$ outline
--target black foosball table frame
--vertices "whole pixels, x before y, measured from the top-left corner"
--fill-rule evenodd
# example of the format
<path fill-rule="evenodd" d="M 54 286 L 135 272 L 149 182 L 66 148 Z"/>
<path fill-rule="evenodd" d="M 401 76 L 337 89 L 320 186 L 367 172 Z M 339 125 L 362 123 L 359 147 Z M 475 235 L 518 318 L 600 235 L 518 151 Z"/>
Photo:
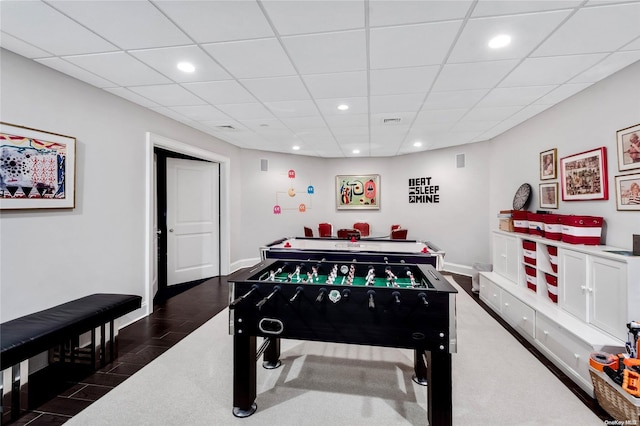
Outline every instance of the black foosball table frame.
<path fill-rule="evenodd" d="M 230 287 L 230 333 L 234 339 L 233 394 L 233 414 L 237 417 L 248 417 L 257 410 L 256 397 L 257 361 L 262 356 L 264 368 L 271 369 L 280 367 L 281 338 L 414 349 L 414 382 L 429 386 L 427 406 L 429 425 L 452 425 L 452 355 L 457 349 L 455 298 L 457 291 L 431 264 L 411 264 L 363 263 L 355 265 L 356 273 L 362 276 L 373 268 L 377 276 L 383 276 L 390 269 L 397 276 L 409 274 L 416 280 L 412 286 L 345 285 L 338 280 L 334 282 L 298 282 L 290 277 L 285 280 L 274 279 L 274 271 L 312 268 L 298 260 L 268 259 L 250 268 L 231 275 L 228 280 Z M 313 266 L 325 273 L 335 262 L 313 262 Z M 265 338 L 258 347 L 258 337 Z"/>

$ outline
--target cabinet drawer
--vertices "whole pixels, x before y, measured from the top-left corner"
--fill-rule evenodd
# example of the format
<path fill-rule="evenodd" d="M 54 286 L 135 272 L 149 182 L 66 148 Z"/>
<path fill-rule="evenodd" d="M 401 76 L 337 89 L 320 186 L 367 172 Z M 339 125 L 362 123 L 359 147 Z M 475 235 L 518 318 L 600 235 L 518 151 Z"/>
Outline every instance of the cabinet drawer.
<path fill-rule="evenodd" d="M 500 312 L 501 308 L 501 291 L 500 287 L 487 278 L 480 274 L 480 296 L 481 300 L 488 304 L 494 311 Z"/>
<path fill-rule="evenodd" d="M 501 297 L 501 312 L 504 319 L 532 339 L 534 337 L 535 317 L 535 311 L 530 307 L 506 291 L 503 291 Z"/>
<path fill-rule="evenodd" d="M 536 319 L 535 336 L 537 341 L 554 354 L 568 367 L 582 377 L 586 382 L 590 383 L 591 379 L 589 373 L 589 359 L 590 355 L 594 350 L 592 346 L 583 341 L 558 324 L 538 313 Z"/>

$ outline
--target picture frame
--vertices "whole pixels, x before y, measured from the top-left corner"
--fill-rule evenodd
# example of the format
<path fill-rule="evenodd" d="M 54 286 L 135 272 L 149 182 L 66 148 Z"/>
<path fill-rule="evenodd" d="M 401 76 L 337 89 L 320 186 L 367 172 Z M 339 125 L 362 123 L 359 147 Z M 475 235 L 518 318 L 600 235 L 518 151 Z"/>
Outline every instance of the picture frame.
<path fill-rule="evenodd" d="M 554 148 L 549 150 L 541 152 L 540 155 L 540 180 L 557 179 L 557 150 L 558 149 Z"/>
<path fill-rule="evenodd" d="M 3 122 L 0 122 L 0 209 L 34 209 L 75 208 L 75 173 L 76 139 L 73 137 Z"/>
<path fill-rule="evenodd" d="M 336 210 L 380 210 L 380 174 L 365 174 L 363 175 L 337 175 L 335 180 Z"/>
<path fill-rule="evenodd" d="M 618 161 L 618 171 L 625 171 L 640 168 L 640 124 L 638 124 L 627 128 L 616 131 Z"/>
<path fill-rule="evenodd" d="M 630 174 L 618 176 L 615 177 L 616 199 L 616 208 L 620 211 L 640 211 L 640 173 L 635 174 Z"/>
<path fill-rule="evenodd" d="M 558 182 L 553 183 L 543 183 L 539 185 L 539 189 L 540 209 L 558 209 Z"/>
<path fill-rule="evenodd" d="M 606 147 L 602 147 L 572 155 L 560 159 L 560 167 L 562 195 L 562 201 L 608 200 L 607 160 L 606 159 Z"/>

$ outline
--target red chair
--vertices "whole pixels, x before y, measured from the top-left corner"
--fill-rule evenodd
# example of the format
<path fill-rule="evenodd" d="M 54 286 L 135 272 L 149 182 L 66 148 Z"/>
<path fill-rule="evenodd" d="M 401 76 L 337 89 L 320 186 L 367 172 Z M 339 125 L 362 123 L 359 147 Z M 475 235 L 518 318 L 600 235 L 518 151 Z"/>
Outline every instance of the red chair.
<path fill-rule="evenodd" d="M 343 228 L 337 230 L 337 237 L 341 239 L 350 239 L 354 237 L 357 239 L 360 239 L 360 233 L 357 229 Z"/>
<path fill-rule="evenodd" d="M 356 222 L 358 223 L 354 223 L 353 228 L 359 231 L 361 236 L 365 237 L 369 236 L 370 232 L 370 227 L 368 223 L 364 222 Z"/>
<path fill-rule="evenodd" d="M 318 227 L 319 237 L 332 237 L 333 234 L 332 229 L 332 225 L 329 223 L 320 223 Z"/>
<path fill-rule="evenodd" d="M 307 237 L 313 237 L 313 233 L 312 229 L 308 227 L 304 227 L 304 236 Z"/>
<path fill-rule="evenodd" d="M 391 239 L 394 240 L 406 240 L 408 231 L 407 229 L 403 229 L 397 228 L 391 231 Z"/>

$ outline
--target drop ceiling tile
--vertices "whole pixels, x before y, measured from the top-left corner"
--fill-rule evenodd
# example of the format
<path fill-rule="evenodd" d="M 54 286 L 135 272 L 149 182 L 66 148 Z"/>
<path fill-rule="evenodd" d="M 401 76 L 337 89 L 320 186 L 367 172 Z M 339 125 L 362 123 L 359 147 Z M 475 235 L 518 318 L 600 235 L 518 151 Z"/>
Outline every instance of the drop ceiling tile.
<path fill-rule="evenodd" d="M 197 105 L 203 105 L 205 102 L 179 85 L 175 84 L 169 84 L 165 85 L 158 85 L 146 86 L 128 87 L 131 91 L 151 100 L 161 105 L 169 107 L 172 106 Z"/>
<path fill-rule="evenodd" d="M 570 54 L 583 54 L 597 52 L 610 52 L 614 51 L 640 36 L 640 2 L 633 3 L 580 9 L 560 28 L 535 51 L 531 56 L 548 56 Z"/>
<path fill-rule="evenodd" d="M 468 21 L 452 52 L 447 61 L 449 63 L 456 63 L 486 61 L 521 58 L 525 57 L 537 46 L 569 15 L 570 11 L 565 10 L 551 12 L 531 14 L 472 19 Z M 512 40 L 510 44 L 500 49 L 492 49 L 487 46 L 490 39 L 501 34 L 509 34 Z"/>
<path fill-rule="evenodd" d="M 188 35 L 198 43 L 202 43 L 270 37 L 275 36 L 267 20 L 261 10 L 257 2 L 249 1 L 183 1 L 158 1 L 154 2 L 162 11 Z"/>
<path fill-rule="evenodd" d="M 223 81 L 200 82 L 192 83 L 184 83 L 183 86 L 188 90 L 205 100 L 214 105 L 242 103 L 250 103 L 255 102 L 255 98 L 243 87 L 237 81 L 231 80 Z"/>
<path fill-rule="evenodd" d="M 29 44 L 56 55 L 71 55 L 98 52 L 116 51 L 117 47 L 113 45 L 69 18 L 42 2 L 30 1 L 2 1 L 1 5 L 2 17 L 2 31 Z"/>
<path fill-rule="evenodd" d="M 302 77 L 308 88 L 312 96 L 317 99 L 348 97 L 358 97 L 367 96 L 367 73 L 363 71 L 352 72 L 325 74 L 303 75 Z"/>
<path fill-rule="evenodd" d="M 110 53 L 102 53 L 96 54 L 64 57 L 64 59 L 96 75 L 113 82 L 121 86 L 135 86 L 148 84 L 153 85 L 157 84 L 170 83 L 171 81 L 156 71 L 124 52 L 114 52 Z"/>
<path fill-rule="evenodd" d="M 4 31 L 0 31 L 0 47 L 9 50 L 27 58 L 33 58 L 46 57 L 51 56 L 51 53 L 38 48 L 17 38 L 12 36 Z"/>
<path fill-rule="evenodd" d="M 439 21 L 459 19 L 463 19 L 473 2 L 468 0 L 450 1 L 451 0 L 441 1 L 432 0 L 426 1 L 390 1 L 377 0 L 369 2 L 369 22 L 371 27 Z"/>
<path fill-rule="evenodd" d="M 289 130 L 280 119 L 273 118 L 267 119 L 244 120 L 243 123 L 247 128 L 255 131 L 260 134 L 263 131 L 284 129 L 285 130 Z"/>
<path fill-rule="evenodd" d="M 319 99 L 315 101 L 321 113 L 325 116 L 336 115 L 343 116 L 366 113 L 369 111 L 367 98 L 360 97 L 362 98 L 348 98 L 326 99 Z M 350 108 L 346 111 L 342 111 L 337 108 L 340 104 L 346 104 Z"/>
<path fill-rule="evenodd" d="M 124 50 L 182 45 L 193 43 L 190 39 L 150 2 L 136 1 L 93 1 L 88 2 L 84 1 L 56 1 L 51 3 L 55 8 L 79 23 L 91 29 L 100 36 Z M 140 17 L 144 17 L 144 23 L 141 23 Z"/>
<path fill-rule="evenodd" d="M 173 47 L 156 49 L 138 50 L 133 50 L 128 53 L 174 81 L 179 83 L 203 81 L 222 80 L 231 79 L 230 75 L 197 46 L 191 45 L 192 46 Z M 194 65 L 195 69 L 194 73 L 187 73 L 182 71 L 177 68 L 177 64 L 181 62 L 188 62 Z"/>
<path fill-rule="evenodd" d="M 452 126 L 451 131 L 456 133 L 463 132 L 476 132 L 480 133 L 485 132 L 497 125 L 501 121 L 461 121 Z"/>
<path fill-rule="evenodd" d="M 640 37 L 638 37 L 638 38 L 633 41 L 632 41 L 620 49 L 621 50 L 640 50 Z"/>
<path fill-rule="evenodd" d="M 518 60 L 502 60 L 498 61 L 458 64 L 448 64 L 444 66 L 433 87 L 433 91 L 466 90 L 492 88 L 508 73 L 517 65 Z"/>
<path fill-rule="evenodd" d="M 421 125 L 431 123 L 445 123 L 456 122 L 466 114 L 469 109 L 461 108 L 459 109 L 451 109 L 429 110 L 424 110 L 418 113 L 416 119 L 416 125 Z"/>
<path fill-rule="evenodd" d="M 273 77 L 267 78 L 245 79 L 238 81 L 242 85 L 254 95 L 258 99 L 263 102 L 278 101 L 301 100 L 310 100 L 309 94 L 301 80 L 298 76 L 288 76 L 286 77 Z"/>
<path fill-rule="evenodd" d="M 343 127 L 367 127 L 369 124 L 369 118 L 368 114 L 349 114 L 345 115 L 326 115 L 325 118 L 328 125 L 333 129 Z"/>
<path fill-rule="evenodd" d="M 594 83 L 606 77 L 639 60 L 640 60 L 640 50 L 636 51 L 622 51 L 614 53 L 595 65 L 569 81 L 569 83 Z"/>
<path fill-rule="evenodd" d="M 439 64 L 444 60 L 450 49 L 457 33 L 463 21 L 453 21 L 449 22 L 411 25 L 370 29 L 370 61 L 372 69 L 378 69 L 433 65 Z"/>
<path fill-rule="evenodd" d="M 529 58 L 525 60 L 509 75 L 500 83 L 499 87 L 536 86 L 561 84 L 569 80 L 590 67 L 606 56 L 606 54 L 592 54 L 588 55 L 581 55 L 550 57 Z"/>
<path fill-rule="evenodd" d="M 377 95 L 406 94 L 424 93 L 428 92 L 439 70 L 439 66 L 430 66 L 426 67 L 400 68 L 395 69 L 373 70 L 370 73 L 370 95 Z"/>
<path fill-rule="evenodd" d="M 551 91 L 557 87 L 557 85 L 548 85 L 546 86 L 531 86 L 521 87 L 499 88 L 492 89 L 489 94 L 482 99 L 477 105 L 477 107 L 513 106 L 524 106 L 533 102 Z"/>
<path fill-rule="evenodd" d="M 453 91 L 441 92 L 431 92 L 429 95 L 422 108 L 425 110 L 430 109 L 445 109 L 468 108 L 476 104 L 484 96 L 489 92 L 489 89 L 480 89 L 476 90 Z"/>
<path fill-rule="evenodd" d="M 315 105 L 311 100 L 303 100 L 299 101 L 287 101 L 265 102 L 265 106 L 273 113 L 273 115 L 280 118 L 285 117 L 295 117 L 314 116 L 318 114 L 318 110 Z"/>
<path fill-rule="evenodd" d="M 261 104 L 257 103 L 242 103 L 240 104 L 229 104 L 219 105 L 218 108 L 233 118 L 239 121 L 250 119 L 274 118 L 273 114 Z"/>
<path fill-rule="evenodd" d="M 393 113 L 381 113 L 371 114 L 371 119 L 370 121 L 372 129 L 376 128 L 383 129 L 394 129 L 400 127 L 406 127 L 408 129 L 418 113 L 414 112 L 395 112 Z M 398 123 L 397 119 L 401 120 Z"/>
<path fill-rule="evenodd" d="M 307 129 L 326 128 L 326 124 L 322 118 L 318 113 L 317 115 L 306 117 L 284 117 L 280 120 L 289 128 L 294 131 L 303 131 Z"/>
<path fill-rule="evenodd" d="M 328 8 L 325 1 L 306 1 L 302 2 L 282 1 L 263 1 L 262 4 L 269 18 L 280 35 L 288 35 L 364 28 L 364 1 L 348 1 L 332 2 Z"/>
<path fill-rule="evenodd" d="M 494 107 L 476 107 L 470 110 L 460 122 L 477 121 L 501 121 L 521 110 L 523 106 L 496 106 Z"/>
<path fill-rule="evenodd" d="M 111 88 L 105 88 L 104 90 L 113 94 L 119 96 L 132 102 L 148 108 L 160 107 L 160 105 L 138 94 L 133 92 L 126 88 L 118 87 L 113 87 Z"/>
<path fill-rule="evenodd" d="M 367 141 L 370 133 L 370 130 L 368 126 L 356 126 L 352 127 L 344 127 L 332 128 L 332 132 L 338 139 L 342 140 L 346 138 L 347 140 L 352 137 L 357 137 L 364 138 L 366 135 Z"/>
<path fill-rule="evenodd" d="M 591 85 L 591 83 L 580 83 L 576 84 L 565 84 L 560 86 L 546 95 L 539 99 L 534 102 L 535 105 L 552 105 L 562 101 L 585 89 Z"/>
<path fill-rule="evenodd" d="M 474 9 L 472 15 L 473 17 L 522 13 L 539 12 L 550 10 L 565 9 L 573 8 L 579 6 L 583 0 L 555 0 L 551 1 L 529 0 L 506 1 L 502 0 L 480 0 Z"/>
<path fill-rule="evenodd" d="M 370 110 L 371 114 L 380 113 L 401 112 L 418 111 L 421 107 L 425 97 L 425 94 L 403 94 L 399 95 L 372 96 L 370 99 Z"/>
<path fill-rule="evenodd" d="M 195 121 L 199 121 L 204 122 L 204 121 L 223 120 L 228 120 L 229 117 L 216 108 L 210 105 L 190 105 L 186 106 L 177 106 L 170 108 L 174 111 L 186 117 Z"/>
<path fill-rule="evenodd" d="M 98 76 L 62 59 L 55 57 L 48 57 L 50 58 L 36 59 L 34 60 L 56 70 L 92 85 L 100 88 L 111 87 L 115 86 L 115 84 Z"/>
<path fill-rule="evenodd" d="M 316 74 L 365 70 L 367 66 L 365 31 L 358 30 L 310 35 L 282 37 L 282 41 L 294 64 L 301 74 Z"/>
<path fill-rule="evenodd" d="M 360 131 L 349 134 L 339 134 L 334 133 L 337 141 L 343 146 L 355 146 L 364 151 L 369 143 L 369 133 L 368 128 L 361 128 Z"/>
<path fill-rule="evenodd" d="M 239 79 L 246 78 L 255 78 L 262 77 L 295 75 L 296 73 L 289 59 L 277 39 L 273 38 L 266 39 L 220 43 L 208 44 L 202 45 L 204 49 L 218 62 L 234 76 Z"/>
<path fill-rule="evenodd" d="M 202 121 L 201 124 L 206 126 L 213 130 L 218 134 L 226 135 L 231 136 L 236 133 L 242 130 L 246 130 L 246 127 L 236 120 L 229 118 L 221 120 L 210 120 Z"/>

